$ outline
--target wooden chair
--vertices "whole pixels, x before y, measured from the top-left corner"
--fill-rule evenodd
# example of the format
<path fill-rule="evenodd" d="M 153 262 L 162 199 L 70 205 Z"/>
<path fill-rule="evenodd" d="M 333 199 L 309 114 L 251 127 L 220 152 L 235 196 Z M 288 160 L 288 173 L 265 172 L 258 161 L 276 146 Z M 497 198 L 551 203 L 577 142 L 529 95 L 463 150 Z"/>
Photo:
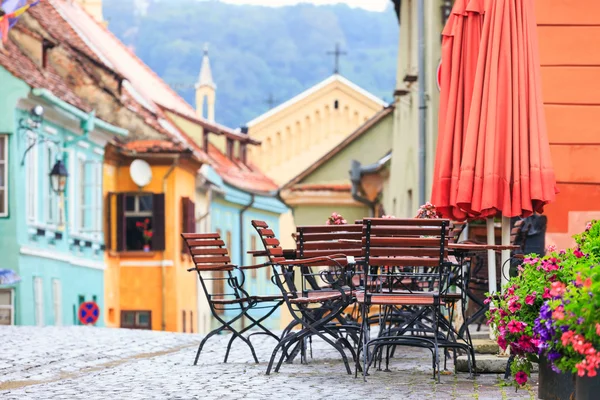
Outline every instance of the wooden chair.
<path fill-rule="evenodd" d="M 382 320 L 378 337 L 370 339 L 370 325 L 364 317 L 361 332 L 361 349 L 363 357 L 363 373 L 365 378 L 369 367 L 379 350 L 386 348 L 386 369 L 389 364 L 390 348 L 397 346 L 413 346 L 427 348 L 432 352 L 434 377 L 440 375 L 439 358 L 439 348 L 463 349 L 469 355 L 470 361 L 475 361 L 472 345 L 458 335 L 452 324 L 452 319 L 446 319 L 443 312 L 446 305 L 460 300 L 463 295 L 451 293 L 449 289 L 453 266 L 448 260 L 449 221 L 441 219 L 381 219 L 369 218 L 363 220 L 362 244 L 364 253 L 364 282 L 371 280 L 382 283 L 378 285 L 366 285 L 364 292 L 357 292 L 357 301 L 361 304 L 363 315 L 367 315 L 371 306 L 381 307 Z"/>
<path fill-rule="evenodd" d="M 340 337 L 339 332 L 332 328 L 331 323 L 336 320 L 352 301 L 352 295 L 348 289 L 347 279 L 349 269 L 347 257 L 343 254 L 335 255 L 328 255 L 292 260 L 287 260 L 283 255 L 283 251 L 274 233 L 264 221 L 251 221 L 261 239 L 273 270 L 273 275 L 294 320 L 296 326 L 301 326 L 300 330 L 294 331 L 288 330 L 273 351 L 266 373 L 270 375 L 277 353 L 282 349 L 282 354 L 275 368 L 275 372 L 278 372 L 285 357 L 295 347 L 305 339 L 312 336 L 317 336 L 339 352 L 344 362 L 347 372 L 351 375 L 351 370 L 344 350 L 348 350 L 356 361 L 355 351 L 352 346 L 344 337 Z M 321 267 L 330 267 L 325 269 Z"/>
<path fill-rule="evenodd" d="M 239 267 L 230 263 L 230 258 L 225 244 L 218 233 L 181 233 L 195 265 L 189 272 L 196 271 L 201 285 L 206 296 L 213 317 L 221 324 L 205 336 L 199 345 L 194 362 L 196 366 L 203 347 L 209 338 L 223 331 L 230 331 L 232 336 L 228 344 L 224 360 L 226 364 L 234 339 L 239 338 L 248 346 L 256 363 L 258 362 L 254 348 L 250 341 L 250 336 L 258 334 L 265 334 L 279 341 L 279 337 L 266 328 L 262 323 L 276 311 L 283 303 L 283 296 L 275 295 L 262 296 L 258 295 L 250 295 L 243 287 L 245 279 L 244 270 L 262 267 L 258 266 Z M 251 324 L 241 329 L 236 329 L 234 324 L 243 318 L 249 320 Z M 267 309 L 266 314 L 257 318 L 252 316 L 249 312 L 257 309 Z M 244 334 L 254 328 L 261 329 L 245 337 Z"/>

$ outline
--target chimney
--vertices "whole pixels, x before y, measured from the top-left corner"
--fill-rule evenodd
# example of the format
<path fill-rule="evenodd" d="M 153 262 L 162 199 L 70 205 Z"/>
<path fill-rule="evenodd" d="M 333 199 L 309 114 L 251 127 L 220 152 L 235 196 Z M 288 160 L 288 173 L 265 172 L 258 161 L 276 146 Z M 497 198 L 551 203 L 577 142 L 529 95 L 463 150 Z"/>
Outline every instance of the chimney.
<path fill-rule="evenodd" d="M 227 138 L 226 141 L 226 155 L 229 159 L 233 160 L 234 156 L 234 140 L 230 138 Z"/>

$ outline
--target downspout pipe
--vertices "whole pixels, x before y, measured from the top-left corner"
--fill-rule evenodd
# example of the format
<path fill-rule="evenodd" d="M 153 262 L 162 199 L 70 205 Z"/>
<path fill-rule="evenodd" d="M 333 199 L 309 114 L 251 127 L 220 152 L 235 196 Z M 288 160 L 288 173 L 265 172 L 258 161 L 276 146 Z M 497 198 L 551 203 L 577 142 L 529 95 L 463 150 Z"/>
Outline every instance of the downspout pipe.
<path fill-rule="evenodd" d="M 250 202 L 241 209 L 239 213 L 240 239 L 239 237 L 240 253 L 239 262 L 239 266 L 244 266 L 244 229 L 243 218 L 246 211 L 254 205 L 255 199 L 255 194 L 250 194 L 251 198 Z"/>
<path fill-rule="evenodd" d="M 426 190 L 425 186 L 426 182 L 426 131 L 427 127 L 426 123 L 427 113 L 426 90 L 425 61 L 425 17 L 424 4 L 425 0 L 418 0 L 418 90 L 419 117 L 418 156 L 418 170 L 419 176 L 418 180 L 419 190 L 419 204 L 425 204 Z"/>
<path fill-rule="evenodd" d="M 353 199 L 369 207 L 370 217 L 375 217 L 375 210 L 376 202 L 371 201 L 364 197 L 359 194 L 360 181 L 363 173 L 367 173 L 376 171 L 378 165 L 374 165 L 370 167 L 366 167 L 361 168 L 361 163 L 355 160 L 352 160 L 351 165 L 350 175 L 351 179 L 351 194 Z"/>
<path fill-rule="evenodd" d="M 35 96 L 43 99 L 49 103 L 73 115 L 81 120 L 82 128 L 86 124 L 92 124 L 107 132 L 121 136 L 127 136 L 129 132 L 125 129 L 114 126 L 96 117 L 94 112 L 87 113 L 64 101 L 59 98 L 46 89 L 34 88 L 31 93 Z"/>
<path fill-rule="evenodd" d="M 165 242 L 165 248 L 161 254 L 161 287 L 162 295 L 161 326 L 162 332 L 166 330 L 166 269 L 165 265 L 166 251 L 167 247 Z M 165 208 L 166 206 L 167 180 L 178 164 L 179 162 L 179 154 L 174 160 L 172 164 L 164 176 L 163 175 L 162 184 L 163 193 L 165 196 Z M 165 235 L 165 240 L 167 239 Z"/>

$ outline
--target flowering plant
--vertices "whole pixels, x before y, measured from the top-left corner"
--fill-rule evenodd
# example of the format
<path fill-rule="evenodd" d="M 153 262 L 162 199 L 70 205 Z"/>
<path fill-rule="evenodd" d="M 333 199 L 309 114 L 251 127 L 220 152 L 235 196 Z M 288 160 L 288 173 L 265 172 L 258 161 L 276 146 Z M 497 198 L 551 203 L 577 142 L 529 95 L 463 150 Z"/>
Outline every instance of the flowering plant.
<path fill-rule="evenodd" d="M 552 298 L 545 302 L 536 321 L 536 328 L 543 342 L 542 346 L 548 349 L 548 359 L 555 371 L 560 371 L 576 373 L 580 376 L 596 377 L 600 364 L 600 267 L 600 223 L 594 221 L 586 226 L 586 230 L 582 234 L 574 236 L 578 247 L 570 252 L 570 259 L 574 272 L 572 279 L 565 283 L 556 284 L 553 288 Z"/>
<path fill-rule="evenodd" d="M 487 315 L 488 321 L 499 345 L 503 350 L 510 349 L 515 358 L 510 367 L 517 386 L 525 385 L 531 372 L 533 362 L 539 362 L 538 356 L 545 350 L 536 322 L 543 304 L 547 299 L 551 299 L 556 289 L 573 278 L 573 268 L 568 262 L 568 253 L 564 252 L 553 252 L 543 258 L 533 257 L 526 257 L 522 265 L 518 267 L 518 275 L 511 278 L 505 287 L 503 294 L 495 294 L 484 301 L 491 304 Z"/>
<path fill-rule="evenodd" d="M 429 219 L 431 219 L 440 218 L 441 216 L 437 211 L 435 206 L 429 202 L 428 202 L 423 205 L 420 206 L 416 218 Z"/>
<path fill-rule="evenodd" d="M 347 222 L 342 216 L 342 215 L 335 212 L 333 212 L 326 222 L 327 225 L 342 225 L 347 224 Z"/>
<path fill-rule="evenodd" d="M 143 236 L 145 244 L 150 244 L 150 242 L 153 236 L 153 231 L 149 228 L 150 220 L 151 219 L 147 218 L 143 221 L 140 221 L 136 222 L 136 227 L 142 231 Z"/>

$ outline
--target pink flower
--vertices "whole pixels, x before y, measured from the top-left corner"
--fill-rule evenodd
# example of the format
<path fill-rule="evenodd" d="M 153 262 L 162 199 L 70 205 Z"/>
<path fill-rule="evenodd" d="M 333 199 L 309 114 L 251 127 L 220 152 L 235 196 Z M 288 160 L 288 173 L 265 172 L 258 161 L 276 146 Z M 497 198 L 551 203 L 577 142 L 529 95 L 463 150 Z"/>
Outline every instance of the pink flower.
<path fill-rule="evenodd" d="M 487 298 L 484 300 L 484 304 L 486 304 L 486 305 L 490 303 L 491 302 L 491 298 L 487 297 L 489 298 Z"/>
<path fill-rule="evenodd" d="M 585 256 L 583 252 L 578 248 L 579 249 L 574 250 L 573 253 L 577 258 L 581 258 Z"/>
<path fill-rule="evenodd" d="M 556 252 L 557 250 L 557 249 L 556 245 L 550 245 L 547 247 L 547 251 L 550 252 Z"/>
<path fill-rule="evenodd" d="M 528 305 L 533 305 L 536 299 L 536 293 L 534 292 L 531 294 L 527 295 L 525 299 L 525 303 Z"/>
<path fill-rule="evenodd" d="M 589 277 L 584 281 L 583 286 L 586 288 L 590 288 L 592 284 L 592 281 L 590 277 Z M 599 334 L 600 336 L 600 333 Z"/>
<path fill-rule="evenodd" d="M 522 331 L 525 326 L 527 326 L 527 324 L 523 322 L 514 320 L 511 320 L 508 324 L 507 326 L 510 333 L 518 333 Z"/>
<path fill-rule="evenodd" d="M 589 231 L 592 227 L 592 223 L 590 222 L 589 222 L 586 224 L 585 231 Z"/>
<path fill-rule="evenodd" d="M 595 327 L 597 335 L 599 335 L 600 337 L 600 323 L 596 323 Z"/>
<path fill-rule="evenodd" d="M 542 297 L 544 299 L 551 299 L 552 297 L 550 293 L 550 289 L 547 287 L 545 288 L 544 289 L 544 293 Z"/>
<path fill-rule="evenodd" d="M 512 286 L 508 288 L 507 289 L 507 295 L 512 296 L 514 294 L 515 288 L 516 287 Z"/>
<path fill-rule="evenodd" d="M 519 296 L 513 296 L 512 298 L 508 300 L 508 308 L 511 313 L 515 313 L 516 311 L 520 310 L 522 306 L 521 303 L 518 302 L 519 298 Z"/>
<path fill-rule="evenodd" d="M 500 347 L 502 350 L 506 350 L 507 346 L 507 344 L 506 340 L 504 336 L 500 336 L 497 338 L 497 342 Z"/>
<path fill-rule="evenodd" d="M 551 286 L 552 288 L 550 291 L 550 295 L 553 297 L 561 297 L 564 293 L 566 288 L 564 284 L 560 282 L 553 282 Z"/>
<path fill-rule="evenodd" d="M 564 308 L 563 306 L 559 306 L 556 310 L 553 311 L 552 316 L 554 319 L 559 320 L 563 320 L 565 316 L 564 313 Z"/>
<path fill-rule="evenodd" d="M 516 381 L 519 385 L 523 385 L 527 383 L 528 379 L 527 373 L 523 372 L 524 371 L 520 371 L 515 375 L 515 379 Z"/>

